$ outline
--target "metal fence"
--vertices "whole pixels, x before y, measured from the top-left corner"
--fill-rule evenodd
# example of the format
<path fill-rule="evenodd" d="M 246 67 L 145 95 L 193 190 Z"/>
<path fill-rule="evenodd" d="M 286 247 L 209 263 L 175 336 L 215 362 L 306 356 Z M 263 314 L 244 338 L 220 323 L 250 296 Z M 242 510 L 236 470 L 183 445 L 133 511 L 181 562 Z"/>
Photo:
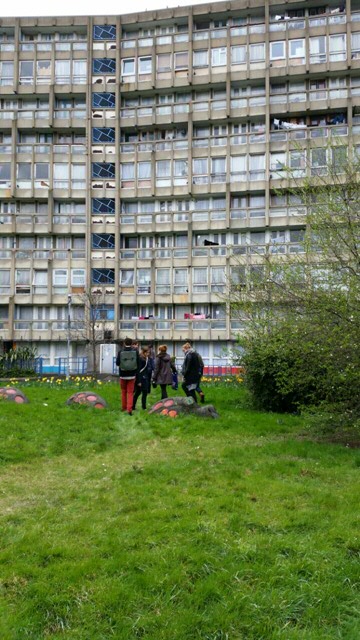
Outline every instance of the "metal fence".
<path fill-rule="evenodd" d="M 58 375 L 83 375 L 87 373 L 88 365 L 88 357 L 80 357 L 70 358 L 64 357 L 66 358 L 59 358 L 58 371 Z"/>
<path fill-rule="evenodd" d="M 5 377 L 10 374 L 11 375 L 15 375 L 31 373 L 35 373 L 39 375 L 43 373 L 43 357 L 38 357 L 33 359 L 18 359 L 14 361 L 2 361 L 0 367 L 0 375 Z"/>

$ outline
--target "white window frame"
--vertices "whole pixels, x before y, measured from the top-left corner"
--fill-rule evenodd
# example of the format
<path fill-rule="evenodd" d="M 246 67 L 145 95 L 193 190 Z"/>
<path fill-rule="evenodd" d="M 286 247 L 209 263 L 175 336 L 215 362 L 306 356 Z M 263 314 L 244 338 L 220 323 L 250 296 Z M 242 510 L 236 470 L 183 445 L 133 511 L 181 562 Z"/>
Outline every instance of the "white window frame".
<path fill-rule="evenodd" d="M 214 67 L 223 67 L 227 65 L 227 48 L 225 47 L 218 47 L 216 48 L 212 48 L 211 51 L 211 66 Z"/>
<path fill-rule="evenodd" d="M 125 77 L 131 76 L 135 76 L 136 74 L 136 58 L 132 57 L 134 58 L 124 58 L 122 61 L 122 73 L 121 75 Z M 125 69 L 126 63 L 130 63 L 131 60 L 133 64 L 133 71 L 129 72 L 125 71 Z"/>
<path fill-rule="evenodd" d="M 284 60 L 286 56 L 286 41 L 273 41 L 275 42 L 270 42 L 270 61 L 280 60 Z M 283 52 L 281 55 L 274 55 L 273 52 L 274 47 L 282 44 Z"/>

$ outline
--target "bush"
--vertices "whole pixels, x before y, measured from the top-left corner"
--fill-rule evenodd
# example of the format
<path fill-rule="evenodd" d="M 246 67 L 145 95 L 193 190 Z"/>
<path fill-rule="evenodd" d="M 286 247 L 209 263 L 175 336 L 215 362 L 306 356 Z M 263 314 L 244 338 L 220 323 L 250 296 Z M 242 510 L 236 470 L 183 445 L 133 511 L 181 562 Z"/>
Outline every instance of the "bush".
<path fill-rule="evenodd" d="M 8 351 L 0 357 L 0 377 L 7 377 L 12 376 L 27 375 L 35 373 L 35 361 L 37 352 L 35 348 L 27 347 L 21 347 L 16 349 L 12 349 Z"/>
<path fill-rule="evenodd" d="M 258 332 L 243 339 L 241 344 L 244 350 L 242 361 L 246 368 L 245 384 L 252 396 L 254 405 L 258 408 L 270 411 L 292 412 L 326 403 L 331 404 L 331 413 L 346 414 L 352 421 L 360 416 L 360 401 L 355 390 L 359 388 L 360 378 L 360 358 L 356 338 L 350 333 L 346 333 L 341 325 L 329 326 L 326 332 L 320 328 L 310 327 L 306 321 L 291 324 L 284 322 L 277 325 L 267 332 Z"/>

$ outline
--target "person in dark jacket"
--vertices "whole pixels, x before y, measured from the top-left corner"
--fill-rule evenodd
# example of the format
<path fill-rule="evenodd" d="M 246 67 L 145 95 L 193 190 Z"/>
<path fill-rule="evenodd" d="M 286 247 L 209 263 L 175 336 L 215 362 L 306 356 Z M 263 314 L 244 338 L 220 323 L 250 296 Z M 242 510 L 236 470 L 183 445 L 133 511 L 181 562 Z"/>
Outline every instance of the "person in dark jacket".
<path fill-rule="evenodd" d="M 135 410 L 138 397 L 141 395 L 142 409 L 146 410 L 146 404 L 147 396 L 151 390 L 151 382 L 153 367 L 148 348 L 143 347 L 140 354 L 140 359 L 139 370 L 137 379 L 135 389 L 133 400 L 133 410 Z"/>
<path fill-rule="evenodd" d="M 155 366 L 152 379 L 155 386 L 159 384 L 161 388 L 161 399 L 164 399 L 168 397 L 167 390 L 167 385 L 172 385 L 173 379 L 173 372 L 177 371 L 171 360 L 171 356 L 167 353 L 167 349 L 166 345 L 159 345 L 158 353 L 155 359 Z"/>
<path fill-rule="evenodd" d="M 199 362 L 200 367 L 199 368 L 199 376 L 198 383 L 196 388 L 196 392 L 199 394 L 201 403 L 205 403 L 205 395 L 200 385 L 204 370 L 204 362 L 202 357 L 194 348 L 194 350 L 197 355 Z M 189 343 L 190 347 L 193 348 L 193 344 L 191 340 L 187 340 L 187 343 Z"/>
<path fill-rule="evenodd" d="M 119 371 L 121 394 L 122 411 L 127 411 L 129 415 L 132 415 L 133 403 L 133 399 L 136 379 L 138 374 L 140 361 L 138 351 L 129 337 L 125 338 L 123 346 L 118 353 L 116 361 L 116 365 L 119 367 Z"/>
<path fill-rule="evenodd" d="M 186 395 L 192 397 L 197 403 L 196 391 L 200 378 L 200 371 L 201 367 L 198 355 L 189 342 L 188 342 L 183 345 L 183 352 L 185 356 L 182 368 L 182 372 L 183 380 L 182 387 Z"/>

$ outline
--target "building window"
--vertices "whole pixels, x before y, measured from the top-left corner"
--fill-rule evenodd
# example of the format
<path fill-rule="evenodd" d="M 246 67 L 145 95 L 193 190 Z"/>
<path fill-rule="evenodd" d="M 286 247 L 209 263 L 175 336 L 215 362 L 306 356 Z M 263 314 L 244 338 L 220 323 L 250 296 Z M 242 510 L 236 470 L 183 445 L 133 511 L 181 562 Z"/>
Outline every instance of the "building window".
<path fill-rule="evenodd" d="M 208 271 L 207 267 L 194 267 L 192 271 L 193 279 L 193 293 L 208 293 Z"/>
<path fill-rule="evenodd" d="M 93 108 L 106 108 L 111 109 L 115 108 L 115 93 L 110 93 L 104 92 L 106 93 L 92 93 L 92 104 Z"/>
<path fill-rule="evenodd" d="M 94 233 L 96 234 L 92 234 L 92 249 L 109 249 L 113 250 L 115 247 L 115 234 L 100 234 Z"/>
<path fill-rule="evenodd" d="M 246 62 L 246 47 L 244 46 L 232 46 L 231 49 L 231 63 L 232 65 L 245 64 Z"/>
<path fill-rule="evenodd" d="M 9 163 L 0 163 L 0 189 L 8 188 L 10 186 L 11 174 L 11 164 Z"/>
<path fill-rule="evenodd" d="M 101 198 L 92 198 L 92 213 L 104 213 L 114 215 L 115 213 L 115 199 Z"/>
<path fill-rule="evenodd" d="M 288 44 L 289 48 L 289 58 L 292 59 L 299 59 L 301 63 L 305 62 L 305 40 L 303 39 L 299 39 L 297 40 L 290 40 Z"/>
<path fill-rule="evenodd" d="M 121 188 L 133 188 L 135 179 L 135 163 L 123 163 L 120 165 L 121 177 Z"/>
<path fill-rule="evenodd" d="M 246 171 L 246 158 L 245 154 L 240 156 L 231 156 L 230 161 L 230 176 L 231 182 L 241 181 L 246 179 L 247 172 Z"/>
<path fill-rule="evenodd" d="M 113 144 L 115 141 L 115 128 L 105 127 L 107 128 L 92 128 L 92 139 L 93 143 L 98 143 Z"/>
<path fill-rule="evenodd" d="M 27 189 L 31 188 L 32 172 L 32 163 L 17 163 L 17 187 L 20 188 Z"/>
<path fill-rule="evenodd" d="M 188 270 L 183 268 L 176 268 L 173 270 L 174 278 L 174 294 L 183 294 L 188 292 Z"/>
<path fill-rule="evenodd" d="M 85 269 L 71 269 L 71 285 L 75 287 L 84 287 L 85 285 Z"/>
<path fill-rule="evenodd" d="M 53 184 L 54 188 L 63 189 L 67 189 L 69 185 L 69 165 L 66 163 L 55 163 L 53 166 Z"/>
<path fill-rule="evenodd" d="M 160 268 L 156 270 L 156 294 L 163 295 L 169 295 L 171 292 L 171 273 L 169 268 Z"/>
<path fill-rule="evenodd" d="M 157 72 L 160 73 L 167 72 L 171 71 L 172 67 L 172 54 L 170 53 L 167 53 L 163 54 L 159 54 L 157 57 Z"/>
<path fill-rule="evenodd" d="M 329 36 L 329 56 L 330 62 L 341 61 L 346 60 L 346 34 L 340 34 L 334 35 Z"/>
<path fill-rule="evenodd" d="M 188 184 L 188 164 L 187 160 L 183 159 L 174 160 L 173 170 L 174 176 L 174 186 L 180 186 Z"/>
<path fill-rule="evenodd" d="M 55 294 L 62 294 L 67 293 L 68 273 L 67 269 L 54 269 L 53 274 L 53 285 Z"/>
<path fill-rule="evenodd" d="M 226 157 L 218 157 L 216 158 L 211 158 L 211 182 L 223 183 L 226 179 Z"/>
<path fill-rule="evenodd" d="M 92 284 L 106 284 L 115 285 L 115 273 L 114 269 L 100 269 L 92 268 Z"/>
<path fill-rule="evenodd" d="M 120 286 L 122 287 L 133 288 L 134 286 L 134 270 L 132 269 L 121 269 L 120 272 Z"/>
<path fill-rule="evenodd" d="M 123 59 L 122 62 L 122 75 L 125 76 L 135 76 L 135 58 L 130 58 L 128 59 Z"/>
<path fill-rule="evenodd" d="M 36 64 L 36 84 L 50 84 L 51 80 L 51 60 L 38 60 Z"/>
<path fill-rule="evenodd" d="M 137 269 L 137 293 L 141 295 L 146 294 L 151 294 L 151 269 Z"/>
<path fill-rule="evenodd" d="M 225 284 L 226 280 L 225 275 L 225 269 L 224 265 L 219 267 L 211 267 L 211 292 L 223 292 L 225 289 Z"/>
<path fill-rule="evenodd" d="M 251 44 L 249 48 L 249 54 L 250 62 L 253 63 L 260 62 L 264 62 L 265 60 L 265 43 L 260 43 L 256 44 Z"/>
<path fill-rule="evenodd" d="M 317 37 L 311 37 L 309 40 L 310 59 L 310 63 L 314 63 L 317 64 L 321 63 L 326 62 L 327 57 L 326 52 L 326 36 L 319 36 Z"/>
<path fill-rule="evenodd" d="M 35 163 L 35 172 L 34 176 L 35 180 L 35 188 L 49 188 L 49 163 Z"/>
<path fill-rule="evenodd" d="M 73 84 L 86 84 L 87 74 L 87 64 L 86 60 L 73 60 L 72 76 L 72 80 Z"/>
<path fill-rule="evenodd" d="M 10 291 L 10 270 L 6 270 L 2 269 L 1 271 L 0 269 L 0 295 L 8 295 Z"/>
<path fill-rule="evenodd" d="M 116 25 L 94 25 L 93 30 L 93 39 L 98 41 L 101 40 L 116 40 Z"/>
<path fill-rule="evenodd" d="M 12 62 L 8 62 L 2 61 L 4 62 L 0 62 L 0 86 L 9 86 L 13 84 L 14 77 L 14 63 Z"/>
<path fill-rule="evenodd" d="M 109 59 L 105 58 L 93 59 L 93 75 L 112 75 L 116 73 L 116 60 L 111 58 Z"/>
<path fill-rule="evenodd" d="M 208 167 L 208 158 L 199 158 L 197 159 L 193 159 L 193 184 L 206 184 L 209 182 Z"/>
<path fill-rule="evenodd" d="M 70 60 L 55 60 L 55 82 L 58 84 L 71 84 L 71 71 Z"/>
<path fill-rule="evenodd" d="M 150 74 L 152 73 L 152 58 L 150 57 L 139 57 L 138 62 L 138 73 L 139 75 Z"/>
<path fill-rule="evenodd" d="M 206 50 L 202 50 L 196 51 L 193 52 L 193 67 L 196 68 L 201 68 L 208 67 L 209 61 L 209 53 L 207 49 Z"/>
<path fill-rule="evenodd" d="M 170 186 L 171 182 L 171 160 L 161 160 L 156 162 L 156 186 L 162 187 L 166 186 Z"/>
<path fill-rule="evenodd" d="M 100 163 L 94 162 L 96 163 L 92 163 L 92 179 L 115 179 L 115 164 L 111 163 Z"/>
<path fill-rule="evenodd" d="M 32 61 L 20 61 L 20 67 L 19 71 L 20 73 L 19 80 L 21 85 L 33 84 L 34 80 L 34 62 Z"/>
<path fill-rule="evenodd" d="M 277 42 L 270 42 L 270 60 L 286 59 L 285 58 L 285 42 L 283 41 L 279 41 Z"/>
<path fill-rule="evenodd" d="M 188 67 L 188 53 L 189 52 L 186 51 L 182 52 L 176 52 L 174 55 L 174 66 L 175 70 L 180 70 L 189 68 Z"/>
<path fill-rule="evenodd" d="M 211 65 L 212 67 L 221 66 L 226 66 L 227 62 L 227 51 L 226 47 L 219 47 L 221 48 L 217 48 L 211 49 Z"/>

